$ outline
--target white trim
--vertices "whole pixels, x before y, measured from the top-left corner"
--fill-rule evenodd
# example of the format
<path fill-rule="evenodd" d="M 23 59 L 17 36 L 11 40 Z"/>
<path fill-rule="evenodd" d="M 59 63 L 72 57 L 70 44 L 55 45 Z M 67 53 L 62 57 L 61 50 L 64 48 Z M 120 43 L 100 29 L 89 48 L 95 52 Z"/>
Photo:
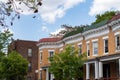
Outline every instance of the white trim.
<path fill-rule="evenodd" d="M 92 42 L 98 42 L 98 39 L 93 39 Z"/>
<path fill-rule="evenodd" d="M 92 53 L 93 56 L 98 56 L 98 51 L 96 55 L 94 52 L 94 43 L 97 43 L 97 51 L 98 49 L 98 40 L 94 40 L 96 41 L 93 41 L 92 46 L 92 51 L 93 55 Z"/>
<path fill-rule="evenodd" d="M 99 65 L 98 61 L 95 61 L 94 66 L 95 64 L 95 79 L 98 79 L 99 74 L 98 76 L 99 72 L 99 67 L 98 69 Z"/>
<path fill-rule="evenodd" d="M 55 52 L 55 50 L 48 50 L 48 52 L 52 52 L 51 51 Z"/>
<path fill-rule="evenodd" d="M 83 44 L 81 43 L 83 42 L 81 42 L 77 44 L 78 46 Z"/>
<path fill-rule="evenodd" d="M 85 36 L 85 40 L 86 40 L 97 37 L 108 34 L 109 33 L 109 29 L 107 25 L 103 25 L 105 26 L 102 26 L 98 28 L 92 29 L 85 32 L 82 34 Z"/>
<path fill-rule="evenodd" d="M 90 50 L 90 44 L 88 43 L 86 44 L 86 48 L 87 48 L 87 57 L 90 57 L 90 53 L 89 56 L 88 56 L 88 50 Z M 88 45 L 89 45 L 89 46 Z M 89 49 L 88 49 L 89 48 Z"/>
<path fill-rule="evenodd" d="M 40 59 L 39 57 L 40 63 L 41 65 L 42 62 L 41 55 L 43 59 L 43 51 L 40 51 L 39 55 Z"/>
<path fill-rule="evenodd" d="M 108 36 L 104 36 L 103 39 L 108 39 L 109 37 Z"/>
<path fill-rule="evenodd" d="M 120 58 L 120 56 L 117 56 L 109 58 L 100 59 L 100 61 L 106 61 L 118 59 Z"/>
<path fill-rule="evenodd" d="M 88 63 L 86 63 L 86 78 L 87 80 L 90 79 L 90 64 Z"/>
<path fill-rule="evenodd" d="M 109 40 L 108 39 L 107 35 L 104 39 L 104 48 L 103 46 L 104 50 L 104 55 L 107 55 L 108 54 L 109 50 L 109 46 L 108 47 L 108 52 L 106 54 L 105 51 L 105 40 Z M 109 45 L 109 42 L 108 44 Z"/>
<path fill-rule="evenodd" d="M 90 42 L 91 41 L 87 41 L 86 44 L 89 44 Z"/>
<path fill-rule="evenodd" d="M 103 64 L 100 60 L 99 62 L 99 78 L 100 80 L 103 76 Z"/>
<path fill-rule="evenodd" d="M 85 62 L 84 64 L 90 63 L 88 64 L 95 63 L 95 61 L 90 61 L 90 62 Z M 87 60 L 89 61 L 89 59 Z"/>
<path fill-rule="evenodd" d="M 120 32 L 115 32 L 114 35 L 115 36 L 119 35 L 120 33 Z"/>

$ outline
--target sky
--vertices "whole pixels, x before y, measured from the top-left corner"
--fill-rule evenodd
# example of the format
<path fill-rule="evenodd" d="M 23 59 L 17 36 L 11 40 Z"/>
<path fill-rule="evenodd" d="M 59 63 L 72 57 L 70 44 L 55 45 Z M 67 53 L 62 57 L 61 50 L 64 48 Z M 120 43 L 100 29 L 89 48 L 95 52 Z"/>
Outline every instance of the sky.
<path fill-rule="evenodd" d="M 28 40 L 38 41 L 39 39 L 49 37 L 50 32 L 51 33 L 55 33 L 57 32 L 61 29 L 61 25 L 66 24 L 74 26 L 89 24 L 90 24 L 95 21 L 95 15 L 98 14 L 104 13 L 105 11 L 112 10 L 120 10 L 120 0 L 42 0 L 42 6 L 39 7 L 39 14 L 33 14 L 28 10 L 24 7 L 22 6 L 25 11 L 22 14 L 20 19 L 18 21 L 17 18 L 14 22 L 14 25 L 10 27 L 10 29 L 14 34 L 13 38 L 15 39 Z M 38 16 L 35 18 L 33 18 L 34 15 Z"/>

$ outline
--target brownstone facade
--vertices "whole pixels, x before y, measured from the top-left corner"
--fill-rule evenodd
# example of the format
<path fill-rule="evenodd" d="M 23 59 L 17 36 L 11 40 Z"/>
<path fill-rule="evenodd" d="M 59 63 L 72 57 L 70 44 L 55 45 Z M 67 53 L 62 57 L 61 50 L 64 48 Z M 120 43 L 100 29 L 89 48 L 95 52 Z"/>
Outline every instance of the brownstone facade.
<path fill-rule="evenodd" d="M 9 51 L 10 49 L 10 51 L 13 50 L 17 51 L 19 53 L 25 58 L 28 60 L 29 64 L 28 65 L 28 69 L 27 80 L 38 80 L 38 47 L 36 46 L 37 42 L 35 41 L 20 40 L 17 40 L 13 41 L 10 45 Z"/>

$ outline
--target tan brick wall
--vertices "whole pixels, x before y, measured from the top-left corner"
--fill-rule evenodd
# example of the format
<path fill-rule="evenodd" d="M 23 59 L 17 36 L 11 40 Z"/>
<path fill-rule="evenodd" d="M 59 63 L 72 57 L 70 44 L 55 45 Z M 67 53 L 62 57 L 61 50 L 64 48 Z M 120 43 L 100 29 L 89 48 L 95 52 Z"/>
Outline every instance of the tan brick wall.
<path fill-rule="evenodd" d="M 75 45 L 75 48 L 78 49 L 78 44 L 82 42 L 82 53 L 87 52 L 86 43 L 88 41 L 90 41 L 89 45 L 90 43 L 90 57 L 87 59 L 96 58 L 94 57 L 104 56 L 105 54 L 104 53 L 104 41 L 103 37 L 108 36 L 108 47 L 109 51 L 108 54 L 105 55 L 108 55 L 115 54 L 116 53 L 115 50 L 116 52 L 115 47 L 115 38 L 114 33 L 116 32 L 120 32 L 120 30 L 118 31 L 113 32 L 110 28 L 109 30 L 109 34 L 104 35 L 97 37 L 86 40 L 83 38 L 83 40 L 79 42 L 74 43 L 73 45 Z M 43 61 L 41 65 L 38 67 L 42 66 L 49 65 L 48 60 L 48 50 L 55 50 L 56 53 L 59 53 L 59 49 L 60 49 L 62 48 L 56 49 L 48 48 L 50 49 L 45 49 L 41 50 L 43 51 Z M 98 39 L 98 55 L 97 56 L 93 56 L 93 44 L 92 40 L 96 40 L 94 39 Z M 111 69 L 112 72 L 115 66 L 111 65 L 112 66 L 114 67 L 112 68 Z M 64 50 L 66 45 L 63 47 Z M 85 67 L 84 70 L 85 72 Z M 84 76 L 85 78 L 85 75 Z"/>

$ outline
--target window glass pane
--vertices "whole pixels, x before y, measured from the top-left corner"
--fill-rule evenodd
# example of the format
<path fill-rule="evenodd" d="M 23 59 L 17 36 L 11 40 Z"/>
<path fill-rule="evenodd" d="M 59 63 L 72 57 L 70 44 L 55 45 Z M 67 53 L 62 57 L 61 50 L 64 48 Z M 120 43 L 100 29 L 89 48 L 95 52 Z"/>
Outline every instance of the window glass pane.
<path fill-rule="evenodd" d="M 30 62 L 28 65 L 28 71 L 32 71 L 32 64 Z"/>
<path fill-rule="evenodd" d="M 104 41 L 105 47 L 104 45 L 105 53 L 109 52 L 108 51 L 108 39 L 105 39 Z"/>
<path fill-rule="evenodd" d="M 116 49 L 119 50 L 120 50 L 120 38 L 118 34 L 115 39 L 116 39 Z"/>
<path fill-rule="evenodd" d="M 93 53 L 94 55 L 98 54 L 98 43 L 97 42 L 93 42 Z"/>
<path fill-rule="evenodd" d="M 32 55 L 32 49 L 28 49 L 28 56 L 31 57 Z"/>
<path fill-rule="evenodd" d="M 90 56 L 90 46 L 91 45 L 87 44 L 87 55 Z"/>
<path fill-rule="evenodd" d="M 42 52 L 40 52 L 40 61 L 42 61 Z"/>
<path fill-rule="evenodd" d="M 52 57 L 54 53 L 55 52 L 51 51 L 49 53 L 50 57 Z"/>

